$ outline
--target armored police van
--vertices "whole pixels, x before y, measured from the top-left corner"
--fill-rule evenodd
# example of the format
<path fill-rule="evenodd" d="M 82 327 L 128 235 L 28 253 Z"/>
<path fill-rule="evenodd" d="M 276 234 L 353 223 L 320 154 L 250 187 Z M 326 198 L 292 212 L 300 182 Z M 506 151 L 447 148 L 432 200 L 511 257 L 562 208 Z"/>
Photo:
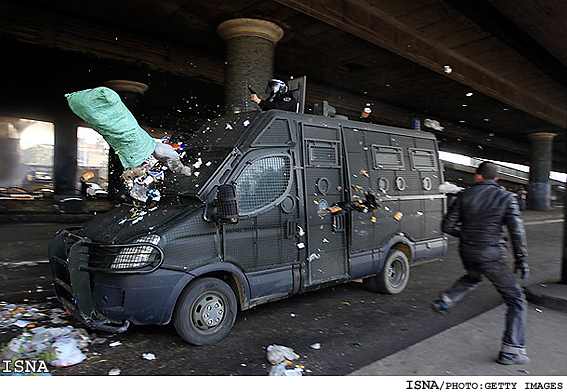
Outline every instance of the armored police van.
<path fill-rule="evenodd" d="M 179 335 L 191 344 L 204 345 L 217 342 L 228 334 L 234 322 L 237 311 L 335 284 L 361 279 L 373 290 L 393 294 L 401 292 L 408 282 L 411 265 L 440 257 L 446 252 L 447 241 L 440 228 L 445 198 L 437 188 L 443 181 L 436 140 L 431 133 L 352 121 L 322 110 L 316 115 L 271 110 L 266 112 L 248 112 L 221 117 L 210 121 L 190 136 L 183 159 L 188 164 L 200 161 L 192 176 L 171 176 L 159 202 L 151 207 L 125 204 L 94 219 L 78 229 L 59 231 L 50 245 L 50 262 L 57 295 L 66 309 L 89 327 L 115 332 L 124 331 L 131 324 L 166 324 L 172 320 Z"/>

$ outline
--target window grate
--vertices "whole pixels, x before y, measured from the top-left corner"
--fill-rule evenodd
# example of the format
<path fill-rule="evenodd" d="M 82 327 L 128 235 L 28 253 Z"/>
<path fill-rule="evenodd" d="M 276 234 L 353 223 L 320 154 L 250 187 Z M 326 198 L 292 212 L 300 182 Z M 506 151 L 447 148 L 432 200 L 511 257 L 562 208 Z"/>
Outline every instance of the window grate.
<path fill-rule="evenodd" d="M 285 194 L 289 186 L 291 178 L 291 162 L 289 157 L 285 156 L 275 156 L 262 158 L 253 162 L 242 172 L 237 181 L 237 194 L 239 211 L 240 215 L 248 215 L 267 207 Z"/>

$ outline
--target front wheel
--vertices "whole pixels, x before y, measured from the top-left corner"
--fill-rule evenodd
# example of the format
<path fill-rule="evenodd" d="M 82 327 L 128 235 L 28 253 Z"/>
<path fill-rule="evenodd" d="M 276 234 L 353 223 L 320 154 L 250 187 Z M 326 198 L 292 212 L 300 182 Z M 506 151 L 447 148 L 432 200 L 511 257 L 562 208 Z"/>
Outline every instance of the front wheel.
<path fill-rule="evenodd" d="M 237 310 L 237 302 L 233 290 L 224 282 L 215 278 L 199 278 L 189 283 L 181 295 L 175 309 L 174 316 L 174 326 L 178 334 L 186 341 L 195 345 L 207 345 L 215 343 L 224 338 L 230 331 L 235 321 Z"/>
<path fill-rule="evenodd" d="M 389 253 L 382 269 L 378 275 L 365 279 L 365 282 L 368 288 L 374 291 L 390 294 L 399 294 L 404 290 L 409 280 L 410 270 L 409 261 L 407 255 L 400 250 L 393 249 Z"/>

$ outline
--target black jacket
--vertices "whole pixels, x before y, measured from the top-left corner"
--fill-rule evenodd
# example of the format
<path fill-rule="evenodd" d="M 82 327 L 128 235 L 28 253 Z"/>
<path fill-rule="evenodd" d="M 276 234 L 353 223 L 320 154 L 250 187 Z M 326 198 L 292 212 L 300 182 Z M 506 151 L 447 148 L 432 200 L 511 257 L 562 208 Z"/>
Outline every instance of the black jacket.
<path fill-rule="evenodd" d="M 460 249 L 461 257 L 478 262 L 500 258 L 505 255 L 507 242 L 504 227 L 505 225 L 509 232 L 515 258 L 527 257 L 527 246 L 525 232 L 519 209 L 517 200 L 514 194 L 503 189 L 495 182 L 489 181 L 482 181 L 477 183 L 472 187 L 458 194 L 456 200 L 451 204 L 442 224 L 443 232 L 460 238 Z"/>
<path fill-rule="evenodd" d="M 296 107 L 296 101 L 291 93 L 287 92 L 289 93 L 281 94 L 279 93 L 274 96 L 261 101 L 259 104 L 260 108 L 264 111 L 272 109 L 275 109 L 287 111 L 295 111 Z"/>

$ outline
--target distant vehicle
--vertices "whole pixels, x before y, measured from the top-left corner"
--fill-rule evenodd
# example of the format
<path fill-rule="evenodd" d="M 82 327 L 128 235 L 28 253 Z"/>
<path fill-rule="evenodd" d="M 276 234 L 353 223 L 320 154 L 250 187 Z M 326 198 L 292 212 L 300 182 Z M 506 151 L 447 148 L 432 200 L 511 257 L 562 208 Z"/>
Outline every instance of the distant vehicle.
<path fill-rule="evenodd" d="M 50 172 L 40 170 L 28 169 L 27 173 L 26 174 L 26 180 L 30 183 L 51 183 L 52 181 L 52 176 Z"/>
<path fill-rule="evenodd" d="M 86 195 L 88 198 L 97 199 L 104 199 L 108 198 L 108 192 L 103 189 L 99 184 L 95 183 L 86 183 Z"/>
<path fill-rule="evenodd" d="M 432 133 L 357 122 L 342 118 L 270 110 L 265 112 L 249 112 L 214 119 L 192 135 L 185 151 L 186 162 L 202 161 L 199 172 L 190 177 L 177 176 L 168 184 L 158 207 L 134 209 L 128 204 L 96 217 L 79 230 L 62 230 L 54 238 L 50 247 L 50 262 L 57 295 L 66 309 L 90 327 L 117 332 L 126 330 L 129 324 L 166 324 L 172 320 L 179 335 L 188 342 L 198 345 L 212 344 L 226 336 L 232 328 L 237 311 L 331 285 L 361 279 L 373 290 L 393 294 L 402 292 L 408 282 L 411 264 L 441 257 L 447 250 L 447 240 L 440 228 L 446 198 L 438 189 L 443 180 L 436 139 Z M 374 194 L 381 204 L 379 210 L 347 209 L 334 213 L 337 208 L 364 202 L 368 194 Z"/>

